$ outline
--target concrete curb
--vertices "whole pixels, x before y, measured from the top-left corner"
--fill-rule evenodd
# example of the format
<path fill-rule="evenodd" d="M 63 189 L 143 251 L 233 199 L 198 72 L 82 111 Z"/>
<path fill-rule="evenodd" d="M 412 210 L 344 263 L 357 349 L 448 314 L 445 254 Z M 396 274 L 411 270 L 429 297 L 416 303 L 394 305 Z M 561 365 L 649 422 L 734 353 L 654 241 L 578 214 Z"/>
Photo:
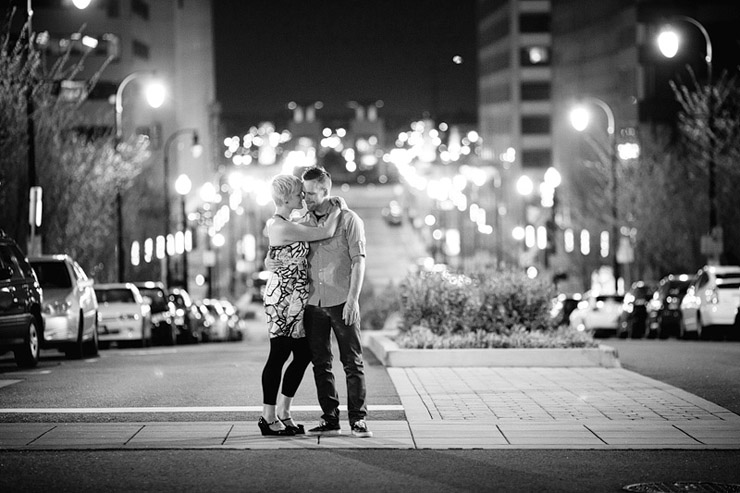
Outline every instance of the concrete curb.
<path fill-rule="evenodd" d="M 389 333 L 384 331 L 364 332 L 364 343 L 386 367 L 592 367 L 621 368 L 616 349 L 602 344 L 597 348 L 540 348 L 526 349 L 522 348 L 468 349 L 402 349 L 389 338 Z"/>

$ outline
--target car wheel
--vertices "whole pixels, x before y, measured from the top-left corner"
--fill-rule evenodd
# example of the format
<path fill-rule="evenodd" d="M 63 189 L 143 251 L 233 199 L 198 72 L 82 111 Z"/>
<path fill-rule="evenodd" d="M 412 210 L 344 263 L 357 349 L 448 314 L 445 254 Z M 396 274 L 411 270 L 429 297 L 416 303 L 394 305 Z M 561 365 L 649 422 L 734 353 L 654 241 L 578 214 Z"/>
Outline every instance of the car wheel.
<path fill-rule="evenodd" d="M 169 325 L 169 330 L 167 335 L 165 335 L 164 344 L 164 345 L 168 346 L 172 346 L 176 344 L 177 336 L 177 328 L 173 325 Z"/>
<path fill-rule="evenodd" d="M 697 338 L 703 340 L 709 340 L 711 337 L 711 333 L 712 331 L 710 326 L 704 325 L 701 318 L 697 312 Z"/>
<path fill-rule="evenodd" d="M 99 352 L 98 320 L 96 312 L 95 317 L 93 324 L 93 336 L 90 341 L 84 343 L 83 352 L 84 356 L 91 357 L 98 356 Z"/>
<path fill-rule="evenodd" d="M 18 367 L 25 368 L 31 368 L 37 366 L 39 360 L 40 350 L 39 332 L 35 321 L 33 318 L 29 323 L 24 339 L 24 343 L 14 349 L 15 362 Z"/>
<path fill-rule="evenodd" d="M 83 356 L 84 346 L 83 338 L 84 334 L 84 317 L 82 311 L 80 311 L 79 315 L 78 332 L 76 341 L 67 345 L 64 349 L 65 356 L 69 359 L 78 359 Z"/>
<path fill-rule="evenodd" d="M 657 337 L 660 339 L 666 339 L 670 336 L 668 329 L 665 325 L 661 317 L 658 320 Z"/>

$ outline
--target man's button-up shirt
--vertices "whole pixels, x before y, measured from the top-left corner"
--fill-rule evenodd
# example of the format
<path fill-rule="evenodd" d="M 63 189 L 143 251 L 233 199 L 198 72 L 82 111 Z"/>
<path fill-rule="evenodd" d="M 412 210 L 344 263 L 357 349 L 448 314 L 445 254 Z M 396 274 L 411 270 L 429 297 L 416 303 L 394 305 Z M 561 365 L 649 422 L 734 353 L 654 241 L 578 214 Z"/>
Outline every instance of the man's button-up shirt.
<path fill-rule="evenodd" d="M 365 257 L 366 253 L 365 248 L 366 243 L 363 220 L 353 211 L 345 210 L 340 214 L 339 223 L 333 237 L 309 243 L 309 253 L 308 257 L 309 269 L 309 305 L 327 307 L 339 305 L 346 302 L 350 290 L 352 263 L 353 259 L 359 256 Z M 302 220 L 308 224 L 317 225 L 317 220 L 314 214 L 309 211 Z"/>

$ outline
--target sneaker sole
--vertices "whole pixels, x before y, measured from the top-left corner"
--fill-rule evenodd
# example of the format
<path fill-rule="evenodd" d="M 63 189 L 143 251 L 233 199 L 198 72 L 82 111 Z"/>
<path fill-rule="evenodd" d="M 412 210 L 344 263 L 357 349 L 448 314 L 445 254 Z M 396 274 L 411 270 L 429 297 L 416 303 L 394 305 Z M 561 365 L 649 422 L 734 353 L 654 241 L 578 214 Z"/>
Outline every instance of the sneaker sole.
<path fill-rule="evenodd" d="M 357 433 L 353 432 L 352 435 L 359 438 L 368 438 L 373 437 L 373 433 L 371 432 Z"/>

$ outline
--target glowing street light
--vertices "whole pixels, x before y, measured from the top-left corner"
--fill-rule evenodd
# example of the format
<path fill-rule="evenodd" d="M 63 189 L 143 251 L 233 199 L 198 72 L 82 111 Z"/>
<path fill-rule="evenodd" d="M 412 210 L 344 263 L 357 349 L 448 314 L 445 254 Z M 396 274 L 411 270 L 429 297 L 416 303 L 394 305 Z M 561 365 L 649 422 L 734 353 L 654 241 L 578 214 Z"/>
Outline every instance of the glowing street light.
<path fill-rule="evenodd" d="M 119 84 L 115 96 L 115 108 L 114 133 L 116 141 L 116 145 L 120 143 L 123 133 L 122 125 L 123 99 L 124 90 L 131 81 L 137 78 L 145 76 L 153 76 L 154 71 L 135 71 L 126 76 Z M 123 219 L 122 194 L 120 188 L 116 191 L 117 229 L 117 252 L 118 282 L 124 282 L 125 262 L 123 252 Z M 153 86 L 149 86 L 149 90 L 145 92 L 147 101 L 154 109 L 160 106 L 164 100 L 164 89 L 161 83 L 157 83 Z"/>
<path fill-rule="evenodd" d="M 713 66 L 712 62 L 713 56 L 712 44 L 707 30 L 700 22 L 690 16 L 673 16 L 673 20 L 689 22 L 700 31 L 705 41 L 705 60 L 707 67 L 707 80 L 708 96 L 707 107 L 708 161 L 707 165 L 708 169 L 709 231 L 709 238 L 717 243 L 718 248 L 706 252 L 714 261 L 718 260 L 718 255 L 721 251 L 722 245 L 720 239 L 722 235 L 722 230 L 717 223 L 716 189 L 714 143 L 712 141 L 714 113 L 712 81 Z M 668 58 L 675 57 L 680 47 L 680 37 L 674 28 L 669 24 L 662 28 L 657 38 L 658 46 L 662 54 Z"/>
<path fill-rule="evenodd" d="M 202 153 L 202 146 L 199 142 L 197 129 L 191 128 L 184 128 L 176 131 L 168 137 L 165 143 L 163 165 L 164 163 L 164 178 L 165 224 L 164 237 L 168 238 L 170 230 L 170 223 L 171 215 L 170 206 L 169 157 L 169 153 L 171 145 L 177 137 L 186 134 L 191 134 L 192 138 L 191 151 L 194 158 L 198 158 Z M 165 247 L 164 258 L 165 282 L 168 289 L 172 283 L 170 267 L 169 251 Z"/>
<path fill-rule="evenodd" d="M 607 119 L 607 126 L 606 130 L 610 140 L 609 151 L 611 175 L 612 209 L 611 247 L 612 266 L 615 284 L 615 293 L 619 293 L 619 285 L 620 269 L 616 254 L 618 237 L 618 210 L 617 191 L 618 187 L 617 176 L 617 142 L 615 130 L 615 121 L 614 114 L 610 106 L 601 99 L 593 97 L 588 97 L 583 99 L 583 104 L 577 106 L 572 109 L 570 115 L 571 124 L 578 131 L 584 131 L 590 122 L 590 113 L 585 105 L 587 103 L 598 106 L 605 112 Z"/>

